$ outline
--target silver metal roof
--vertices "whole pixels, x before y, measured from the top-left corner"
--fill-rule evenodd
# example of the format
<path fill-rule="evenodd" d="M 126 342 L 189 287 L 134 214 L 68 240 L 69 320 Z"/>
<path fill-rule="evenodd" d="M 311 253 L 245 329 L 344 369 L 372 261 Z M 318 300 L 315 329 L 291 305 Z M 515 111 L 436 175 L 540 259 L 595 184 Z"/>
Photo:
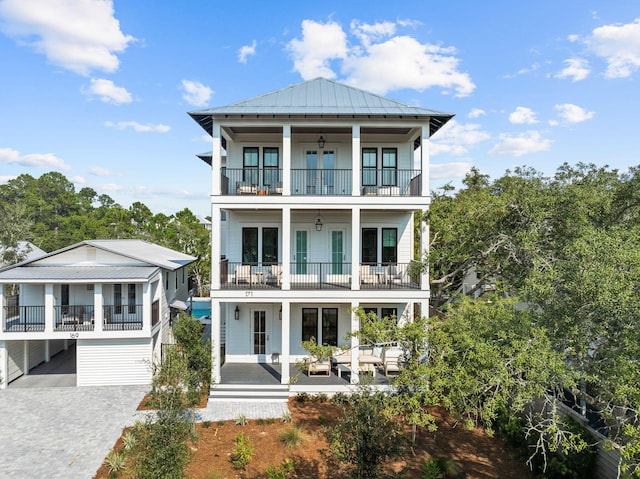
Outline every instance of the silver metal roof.
<path fill-rule="evenodd" d="M 191 112 L 188 113 L 211 135 L 213 119 L 234 116 L 248 117 L 265 115 L 274 116 L 360 116 L 414 120 L 418 118 L 429 119 L 431 135 L 455 115 L 412 106 L 323 78 L 311 80 L 293 85 L 280 90 L 221 107 Z"/>
<path fill-rule="evenodd" d="M 61 281 L 72 282 L 94 281 L 107 282 L 144 282 L 153 276 L 160 268 L 152 266 L 69 266 L 50 265 L 52 266 L 24 266 L 0 271 L 0 283 L 25 282 Z"/>

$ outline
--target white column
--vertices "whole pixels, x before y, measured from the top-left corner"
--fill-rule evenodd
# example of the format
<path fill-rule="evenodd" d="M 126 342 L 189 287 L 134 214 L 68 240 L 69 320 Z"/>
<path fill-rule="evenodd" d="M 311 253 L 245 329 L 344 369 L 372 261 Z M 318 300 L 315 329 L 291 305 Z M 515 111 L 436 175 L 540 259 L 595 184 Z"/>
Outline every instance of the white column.
<path fill-rule="evenodd" d="M 152 325 L 152 301 L 150 284 L 147 282 L 142 285 L 142 305 L 143 309 L 142 312 L 143 330 L 147 332 L 150 336 Z"/>
<path fill-rule="evenodd" d="M 5 291 L 4 284 L 0 284 L 0 324 L 3 328 L 6 323 L 7 316 L 6 314 L 5 307 L 7 302 L 5 296 Z M 1 368 L 1 364 L 0 362 L 0 366 Z"/>
<path fill-rule="evenodd" d="M 219 291 L 221 288 L 221 256 L 222 252 L 221 247 L 221 235 L 222 231 L 221 216 L 221 209 L 219 205 L 214 203 L 211 209 L 211 221 L 212 225 L 211 236 L 212 253 L 211 262 L 211 290 Z"/>
<path fill-rule="evenodd" d="M 283 127 L 283 179 L 282 177 L 283 185 L 283 196 L 291 196 L 291 125 L 285 124 Z"/>
<path fill-rule="evenodd" d="M 290 290 L 291 250 L 291 210 L 290 206 L 284 206 L 282 212 L 282 290 Z"/>
<path fill-rule="evenodd" d="M 360 175 L 360 152 L 361 148 L 360 135 L 360 125 L 353 125 L 352 128 L 352 196 L 358 196 L 361 194 L 360 187 L 361 180 Z"/>
<path fill-rule="evenodd" d="M 350 344 L 351 352 L 351 363 L 350 367 L 351 371 L 350 380 L 350 384 L 358 384 L 359 380 L 359 338 L 356 336 L 351 336 Z M 355 301 L 351 303 L 351 326 L 350 331 L 353 333 L 359 331 L 359 319 L 355 311 L 359 307 L 359 303 Z"/>
<path fill-rule="evenodd" d="M 54 328 L 54 305 L 53 284 L 47 283 L 45 286 L 45 306 L 44 310 L 45 318 L 45 332 L 53 332 Z"/>
<path fill-rule="evenodd" d="M 44 349 L 44 362 L 47 362 L 47 364 L 50 360 L 50 340 L 45 340 Z"/>
<path fill-rule="evenodd" d="M 219 124 L 213 122 L 212 129 L 212 153 L 211 176 L 212 183 L 211 196 L 219 196 L 222 194 L 221 185 L 221 174 L 222 152 L 221 130 Z"/>
<path fill-rule="evenodd" d="M 221 345 L 221 306 L 219 301 L 212 298 L 211 301 L 211 332 L 212 354 L 212 371 L 211 384 L 219 384 L 221 380 L 220 365 L 220 361 L 221 357 L 220 353 Z"/>
<path fill-rule="evenodd" d="M 429 159 L 430 151 L 430 131 L 428 123 L 422 127 L 420 152 L 421 176 L 421 187 L 422 189 L 421 194 L 424 198 L 430 196 L 429 181 L 430 183 L 429 165 L 430 157 Z"/>
<path fill-rule="evenodd" d="M 23 367 L 22 369 L 25 376 L 29 375 L 29 346 L 30 342 L 24 339 L 23 344 Z"/>
<path fill-rule="evenodd" d="M 429 276 L 428 262 L 429 236 L 429 225 L 423 220 L 421 220 L 420 225 L 421 236 L 420 241 L 420 247 L 421 261 L 424 261 L 428 266 L 422 270 L 421 277 L 421 290 L 428 292 L 430 291 Z"/>
<path fill-rule="evenodd" d="M 95 283 L 94 286 L 94 332 L 103 332 L 104 310 L 103 283 Z"/>
<path fill-rule="evenodd" d="M 280 359 L 281 365 L 281 384 L 288 384 L 290 379 L 290 302 L 286 300 L 282 302 L 281 338 L 282 343 L 281 348 L 282 351 Z"/>
<path fill-rule="evenodd" d="M 351 265 L 352 263 L 351 271 L 352 280 L 351 289 L 354 290 L 360 290 L 360 279 L 359 275 L 360 269 L 360 215 L 361 212 L 359 207 L 354 206 L 352 209 L 351 242 Z"/>
<path fill-rule="evenodd" d="M 6 341 L 0 339 L 0 389 L 6 389 L 7 385 L 8 360 L 7 347 Z"/>

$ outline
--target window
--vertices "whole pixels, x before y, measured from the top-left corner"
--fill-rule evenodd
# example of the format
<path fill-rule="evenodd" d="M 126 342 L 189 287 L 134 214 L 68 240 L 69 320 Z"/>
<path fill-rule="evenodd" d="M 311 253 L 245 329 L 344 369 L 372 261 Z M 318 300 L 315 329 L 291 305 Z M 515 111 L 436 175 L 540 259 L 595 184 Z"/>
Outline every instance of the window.
<path fill-rule="evenodd" d="M 377 264 L 378 260 L 377 253 L 377 228 L 362 228 L 362 264 Z"/>
<path fill-rule="evenodd" d="M 258 147 L 244 147 L 243 152 L 243 173 L 242 178 L 243 182 L 249 185 L 259 185 L 259 169 L 258 171 L 259 164 Z"/>
<path fill-rule="evenodd" d="M 382 308 L 381 311 L 381 317 L 384 318 L 395 318 L 397 324 L 397 308 Z"/>
<path fill-rule="evenodd" d="M 167 271 L 165 274 L 165 290 L 168 291 L 169 287 L 169 274 Z"/>
<path fill-rule="evenodd" d="M 175 283 L 175 288 L 177 291 L 178 287 L 178 275 L 177 270 L 175 273 L 174 271 Z"/>
<path fill-rule="evenodd" d="M 317 340 L 318 328 L 318 308 L 303 308 L 302 313 L 302 341 L 309 341 L 313 338 Z"/>
<path fill-rule="evenodd" d="M 397 148 L 382 148 L 382 186 L 397 186 Z"/>
<path fill-rule="evenodd" d="M 280 182 L 279 173 L 279 151 L 277 147 L 265 147 L 263 150 L 264 183 L 265 186 L 274 186 Z"/>
<path fill-rule="evenodd" d="M 185 277 L 186 267 L 183 267 L 182 270 L 182 283 L 184 286 L 185 281 Z"/>
<path fill-rule="evenodd" d="M 252 228 L 242 228 L 242 258 L 243 264 L 257 264 L 258 260 L 258 228 L 250 227 Z"/>
<path fill-rule="evenodd" d="M 120 284 L 114 284 L 114 314 L 122 314 L 122 285 Z M 167 279 L 168 277 L 168 272 L 167 274 Z"/>
<path fill-rule="evenodd" d="M 128 284 L 128 310 L 129 314 L 135 314 L 136 312 L 136 285 L 134 284 Z"/>
<path fill-rule="evenodd" d="M 62 309 L 61 313 L 64 314 L 68 314 L 69 310 L 69 284 L 62 284 L 61 287 L 61 303 Z"/>
<path fill-rule="evenodd" d="M 375 186 L 377 183 L 376 179 L 377 159 L 377 148 L 363 148 L 362 153 L 362 186 Z"/>
<path fill-rule="evenodd" d="M 382 262 L 386 264 L 393 263 L 397 263 L 397 228 L 382 228 Z"/>
<path fill-rule="evenodd" d="M 270 265 L 278 263 L 278 228 L 265 228 L 262 229 L 262 261 L 264 265 Z"/>
<path fill-rule="evenodd" d="M 323 308 L 322 313 L 322 345 L 337 346 L 338 336 L 338 308 Z"/>

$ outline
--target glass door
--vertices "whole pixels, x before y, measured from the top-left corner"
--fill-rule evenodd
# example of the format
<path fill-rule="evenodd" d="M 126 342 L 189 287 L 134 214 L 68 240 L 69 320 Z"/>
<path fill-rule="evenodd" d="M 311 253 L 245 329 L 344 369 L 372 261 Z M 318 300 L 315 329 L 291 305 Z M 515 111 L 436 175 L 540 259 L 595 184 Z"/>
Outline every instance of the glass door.
<path fill-rule="evenodd" d="M 266 342 L 267 338 L 266 327 L 266 311 L 253 311 L 253 354 L 266 354 Z"/>
<path fill-rule="evenodd" d="M 321 160 L 322 168 L 322 195 L 334 195 L 335 179 L 335 158 L 334 151 L 330 150 L 326 150 L 322 152 L 322 162 Z"/>
<path fill-rule="evenodd" d="M 307 274 L 307 263 L 308 245 L 307 230 L 299 230 L 295 232 L 295 246 L 294 261 L 296 266 L 295 268 L 296 274 Z"/>
<path fill-rule="evenodd" d="M 306 150 L 306 195 L 314 195 L 319 193 L 317 191 L 318 177 L 319 172 L 318 167 L 318 154 L 317 150 Z"/>

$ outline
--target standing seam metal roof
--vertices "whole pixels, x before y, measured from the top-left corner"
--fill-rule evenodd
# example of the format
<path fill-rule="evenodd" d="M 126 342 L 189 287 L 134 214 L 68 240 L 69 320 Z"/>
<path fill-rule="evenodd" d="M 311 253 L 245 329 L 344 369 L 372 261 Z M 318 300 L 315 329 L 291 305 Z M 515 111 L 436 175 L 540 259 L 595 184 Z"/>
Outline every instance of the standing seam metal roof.
<path fill-rule="evenodd" d="M 312 80 L 293 85 L 279 90 L 225 106 L 188 113 L 211 135 L 212 117 L 222 116 L 259 115 L 358 115 L 383 117 L 388 116 L 417 118 L 415 117 L 429 118 L 431 135 L 455 115 L 408 105 L 346 85 L 322 78 Z"/>

